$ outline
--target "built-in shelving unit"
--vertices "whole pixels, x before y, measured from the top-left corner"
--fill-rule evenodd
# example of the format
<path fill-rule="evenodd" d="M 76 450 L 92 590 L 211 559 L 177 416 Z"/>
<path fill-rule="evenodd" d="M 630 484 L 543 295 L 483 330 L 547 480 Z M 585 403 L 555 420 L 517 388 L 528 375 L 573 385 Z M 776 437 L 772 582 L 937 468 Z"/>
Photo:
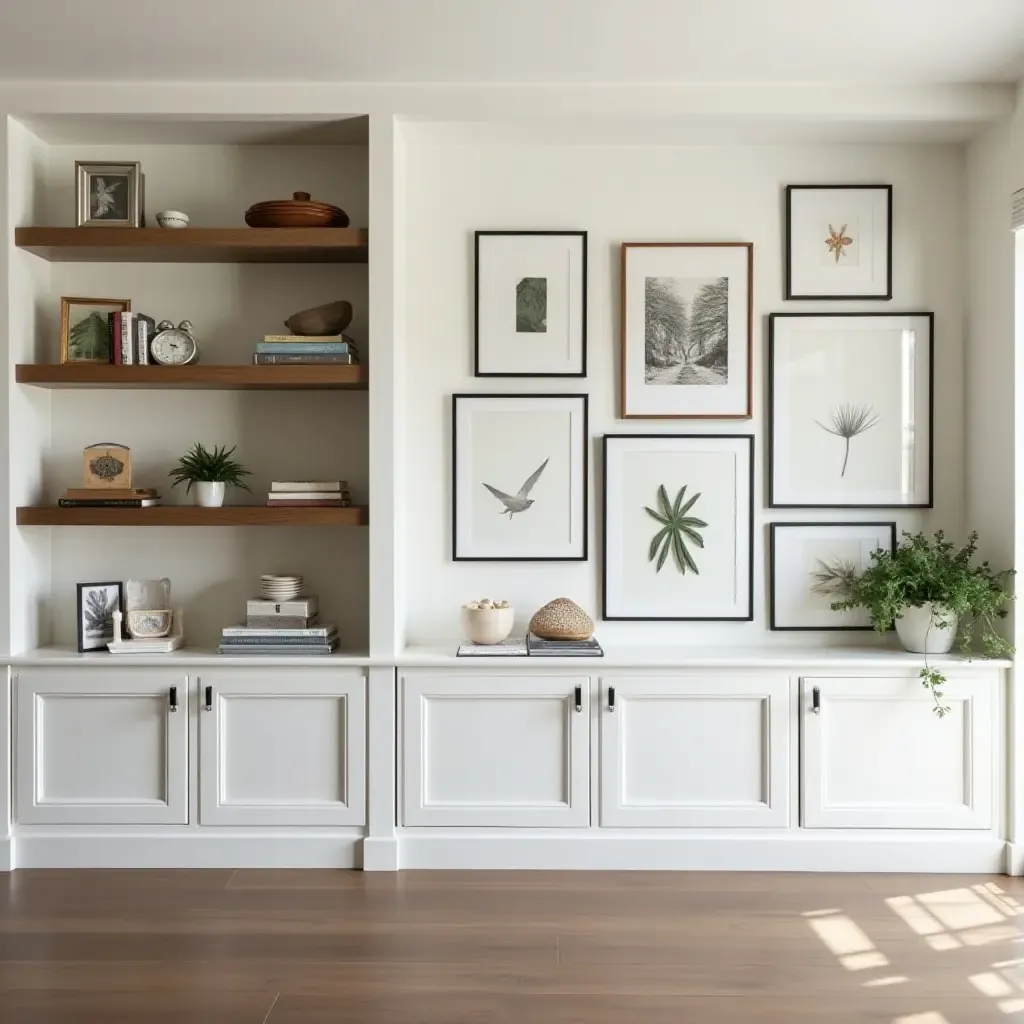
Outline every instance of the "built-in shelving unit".
<path fill-rule="evenodd" d="M 141 366 L 115 366 L 107 364 L 71 363 L 67 364 L 18 364 L 15 368 L 16 383 L 51 389 L 101 389 L 112 388 L 166 390 L 185 389 L 202 390 L 366 390 L 368 386 L 366 369 L 360 366 L 336 365 L 224 365 L 168 367 L 151 365 Z"/>
<path fill-rule="evenodd" d="M 257 505 L 228 506 L 212 508 L 188 505 L 145 508 L 91 507 L 65 508 L 48 505 L 17 507 L 15 520 L 19 526 L 145 526 L 156 527 L 189 526 L 329 526 L 341 527 L 362 526 L 368 524 L 368 509 L 364 506 L 336 507 L 272 507 Z"/>

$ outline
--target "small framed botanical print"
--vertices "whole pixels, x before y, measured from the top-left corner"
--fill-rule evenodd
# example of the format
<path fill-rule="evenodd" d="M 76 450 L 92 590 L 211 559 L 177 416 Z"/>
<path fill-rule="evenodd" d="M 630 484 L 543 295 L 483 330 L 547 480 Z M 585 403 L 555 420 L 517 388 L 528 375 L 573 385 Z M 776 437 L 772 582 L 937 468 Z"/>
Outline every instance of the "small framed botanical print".
<path fill-rule="evenodd" d="M 452 395 L 453 484 L 453 559 L 461 560 L 532 561 L 587 560 L 588 399 L 586 395 Z"/>
<path fill-rule="evenodd" d="M 749 435 L 630 435 L 604 436 L 604 517 L 603 618 L 630 620 L 751 620 L 753 564 L 753 437 Z"/>
<path fill-rule="evenodd" d="M 101 649 L 114 640 L 114 624 L 113 615 L 116 610 L 125 611 L 124 590 L 122 582 L 103 582 L 101 583 L 78 583 L 77 589 L 78 648 L 79 652 Z"/>
<path fill-rule="evenodd" d="M 776 507 L 842 508 L 932 507 L 932 313 L 790 313 L 769 315 L 769 506 Z"/>
<path fill-rule="evenodd" d="M 475 375 L 479 377 L 584 377 L 587 371 L 587 233 L 583 231 L 477 231 L 475 237 Z"/>
<path fill-rule="evenodd" d="M 860 608 L 847 611 L 833 611 L 830 605 L 848 594 L 849 583 L 869 566 L 871 552 L 881 549 L 894 552 L 897 544 L 895 522 L 839 522 L 835 523 L 773 523 L 770 528 L 770 629 L 775 630 L 868 630 L 872 628 L 869 612 Z"/>
<path fill-rule="evenodd" d="M 81 226 L 103 226 L 140 227 L 144 225 L 143 178 L 140 162 L 113 163 L 76 161 L 76 225 Z"/>
<path fill-rule="evenodd" d="M 753 244 L 749 243 L 623 243 L 622 249 L 621 417 L 626 418 L 745 418 L 751 417 L 752 385 L 751 353 Z"/>
<path fill-rule="evenodd" d="M 786 299 L 871 299 L 890 300 L 892 296 L 892 185 L 791 185 L 786 187 Z"/>
<path fill-rule="evenodd" d="M 111 337 L 108 317 L 110 313 L 130 311 L 131 305 L 130 300 L 72 297 L 61 297 L 61 363 L 81 362 L 94 363 L 112 363 Z"/>

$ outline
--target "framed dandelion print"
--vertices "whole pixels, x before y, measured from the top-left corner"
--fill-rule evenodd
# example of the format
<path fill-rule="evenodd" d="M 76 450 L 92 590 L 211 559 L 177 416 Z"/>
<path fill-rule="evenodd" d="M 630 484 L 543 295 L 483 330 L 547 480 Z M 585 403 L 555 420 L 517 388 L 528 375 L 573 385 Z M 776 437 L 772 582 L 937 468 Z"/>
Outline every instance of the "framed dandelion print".
<path fill-rule="evenodd" d="M 844 611 L 834 611 L 830 605 L 848 595 L 850 582 L 869 566 L 871 553 L 879 549 L 894 552 L 896 548 L 896 522 L 773 523 L 770 528 L 770 568 L 769 572 L 770 628 L 774 630 L 870 630 L 872 625 L 869 613 L 861 608 Z"/>
<path fill-rule="evenodd" d="M 753 563 L 753 437 L 749 435 L 666 435 L 630 434 L 603 437 L 604 484 L 603 499 L 603 618 L 612 620 L 677 621 L 752 620 Z"/>
<path fill-rule="evenodd" d="M 786 187 L 786 299 L 892 299 L 892 185 L 791 185 Z"/>
<path fill-rule="evenodd" d="M 838 508 L 923 508 L 932 506 L 933 313 L 790 313 L 769 315 L 769 405 L 768 498 L 771 507 Z"/>
<path fill-rule="evenodd" d="M 752 399 L 752 294 L 753 244 L 742 242 L 687 242 L 679 243 L 623 243 L 621 250 L 621 416 L 625 418 L 750 418 Z"/>
<path fill-rule="evenodd" d="M 587 370 L 587 233 L 583 231 L 477 231 L 475 237 L 475 375 L 479 377 L 585 377 Z"/>

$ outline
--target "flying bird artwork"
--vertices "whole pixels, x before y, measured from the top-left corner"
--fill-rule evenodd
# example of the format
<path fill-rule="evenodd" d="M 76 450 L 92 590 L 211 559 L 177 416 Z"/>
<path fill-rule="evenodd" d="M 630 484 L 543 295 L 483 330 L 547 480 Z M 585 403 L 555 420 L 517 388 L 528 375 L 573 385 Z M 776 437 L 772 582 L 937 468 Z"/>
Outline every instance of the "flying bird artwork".
<path fill-rule="evenodd" d="M 504 506 L 500 514 L 504 515 L 507 511 L 510 521 L 514 514 L 525 511 L 534 504 L 534 500 L 527 497 L 538 480 L 550 460 L 546 458 L 543 463 L 528 477 L 515 496 L 510 495 L 486 483 L 482 485 L 495 496 Z"/>

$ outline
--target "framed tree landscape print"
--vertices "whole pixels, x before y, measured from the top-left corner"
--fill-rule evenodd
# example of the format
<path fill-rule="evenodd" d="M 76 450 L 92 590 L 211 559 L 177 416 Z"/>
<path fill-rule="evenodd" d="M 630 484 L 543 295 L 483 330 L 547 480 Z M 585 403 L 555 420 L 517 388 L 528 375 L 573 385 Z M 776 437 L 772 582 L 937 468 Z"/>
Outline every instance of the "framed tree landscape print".
<path fill-rule="evenodd" d="M 460 560 L 530 561 L 585 560 L 587 556 L 588 403 L 586 395 L 463 395 L 452 397 L 453 489 L 453 559 Z"/>
<path fill-rule="evenodd" d="M 797 508 L 919 508 L 932 506 L 933 313 L 788 313 L 769 316 L 769 506 Z"/>
<path fill-rule="evenodd" d="M 749 435 L 657 435 L 636 434 L 604 436 L 604 537 L 603 618 L 629 620 L 752 620 L 753 536 L 753 437 Z"/>
<path fill-rule="evenodd" d="M 534 377 L 587 376 L 587 233 L 583 231 L 478 231 L 475 235 L 475 375 L 479 377 Z"/>
<path fill-rule="evenodd" d="M 687 242 L 683 243 L 623 243 L 621 251 L 622 304 L 621 347 L 621 416 L 625 418 L 750 418 L 752 398 L 752 290 L 753 244 L 740 242 L 711 243 Z"/>

